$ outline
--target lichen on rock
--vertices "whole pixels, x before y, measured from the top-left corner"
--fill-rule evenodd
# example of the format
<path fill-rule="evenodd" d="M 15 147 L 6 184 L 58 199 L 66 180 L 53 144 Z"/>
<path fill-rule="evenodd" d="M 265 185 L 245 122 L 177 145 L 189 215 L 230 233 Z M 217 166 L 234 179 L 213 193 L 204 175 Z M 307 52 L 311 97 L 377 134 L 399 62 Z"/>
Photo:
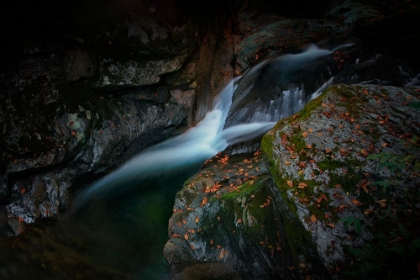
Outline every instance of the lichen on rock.
<path fill-rule="evenodd" d="M 413 194 L 418 198 L 419 171 L 417 166 L 419 161 L 418 138 L 420 134 L 418 121 L 419 111 L 409 106 L 410 102 L 418 102 L 419 98 L 418 89 L 368 85 L 334 85 L 327 89 L 321 96 L 307 104 L 301 112 L 281 121 L 263 137 L 262 148 L 266 156 L 270 171 L 286 205 L 286 213 L 310 236 L 314 251 L 330 274 L 337 274 L 341 271 L 357 268 L 358 263 L 354 264 L 351 254 L 352 248 L 365 248 L 366 244 L 376 244 L 378 231 L 382 230 L 381 219 L 387 219 L 386 212 L 391 211 L 397 212 L 404 201 L 410 201 Z M 301 254 L 308 259 L 308 253 L 301 245 L 289 239 L 295 262 Z M 389 243 L 394 235 L 389 228 L 383 231 L 388 233 Z M 409 209 L 417 214 L 420 209 L 413 204 Z M 415 240 L 415 234 L 407 234 L 406 239 Z M 398 219 L 391 221 L 396 225 L 402 222 Z M 293 233 L 286 230 L 286 235 Z"/>

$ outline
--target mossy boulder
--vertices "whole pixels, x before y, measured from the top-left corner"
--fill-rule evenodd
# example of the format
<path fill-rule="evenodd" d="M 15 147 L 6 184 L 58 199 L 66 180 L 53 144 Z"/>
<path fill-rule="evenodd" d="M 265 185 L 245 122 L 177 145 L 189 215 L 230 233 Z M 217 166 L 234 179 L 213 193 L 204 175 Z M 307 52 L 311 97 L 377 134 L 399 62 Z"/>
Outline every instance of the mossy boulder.
<path fill-rule="evenodd" d="M 281 278 L 290 278 L 291 274 L 287 266 L 291 265 L 287 253 L 287 243 L 284 238 L 281 218 L 278 214 L 279 202 L 279 195 L 267 170 L 260 154 L 258 153 L 253 156 L 238 155 L 229 157 L 225 154 L 219 154 L 208 162 L 206 167 L 201 170 L 198 174 L 186 181 L 183 188 L 176 196 L 173 214 L 169 222 L 169 239 L 164 249 L 164 255 L 178 275 L 184 275 L 182 279 L 199 279 L 197 278 L 188 278 L 186 268 L 199 267 L 214 263 L 228 271 L 238 273 L 254 279 L 264 279 L 268 277 Z M 215 278 L 218 274 L 209 271 L 204 275 L 210 279 Z"/>
<path fill-rule="evenodd" d="M 366 85 L 334 85 L 325 90 L 322 95 L 308 103 L 302 111 L 280 122 L 264 136 L 261 146 L 284 205 L 282 216 L 290 249 L 295 263 L 303 257 L 310 262 L 318 259 L 331 275 L 343 277 L 380 277 L 387 275 L 416 277 L 415 267 L 419 253 L 418 227 L 420 214 L 420 192 L 418 187 L 420 182 L 419 111 L 419 88 Z M 406 270 L 402 273 L 386 265 L 395 262 L 395 257 Z"/>

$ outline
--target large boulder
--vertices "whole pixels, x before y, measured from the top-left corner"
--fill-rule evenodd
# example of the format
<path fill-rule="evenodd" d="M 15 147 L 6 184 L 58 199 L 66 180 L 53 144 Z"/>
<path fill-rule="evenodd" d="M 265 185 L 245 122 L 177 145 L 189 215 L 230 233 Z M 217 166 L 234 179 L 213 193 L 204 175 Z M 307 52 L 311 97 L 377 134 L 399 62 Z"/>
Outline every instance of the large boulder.
<path fill-rule="evenodd" d="M 397 278 L 402 275 L 406 278 L 415 277 L 419 251 L 418 227 L 419 221 L 419 191 L 420 175 L 419 140 L 420 133 L 419 114 L 419 88 L 366 85 L 335 85 L 326 90 L 321 96 L 307 104 L 301 112 L 281 121 L 263 137 L 262 146 L 271 173 L 281 196 L 285 211 L 281 213 L 294 262 L 303 257 L 308 261 L 315 256 L 331 274 L 350 278 L 387 277 Z M 404 269 L 404 273 L 393 268 L 397 266 Z"/>
<path fill-rule="evenodd" d="M 239 275 L 259 279 L 270 277 L 290 278 L 290 272 L 287 266 L 291 265 L 287 254 L 286 243 L 279 213 L 278 194 L 271 178 L 268 174 L 259 151 L 254 154 L 234 156 L 230 157 L 226 154 L 219 154 L 207 162 L 205 167 L 197 174 L 186 181 L 183 188 L 176 196 L 173 214 L 169 222 L 169 239 L 164 248 L 164 255 L 166 259 L 172 266 L 173 275 L 177 279 L 220 279 L 216 277 Z M 217 268 L 203 273 L 203 269 L 212 264 Z M 193 274 L 189 271 L 200 271 L 201 267 L 201 273 Z"/>

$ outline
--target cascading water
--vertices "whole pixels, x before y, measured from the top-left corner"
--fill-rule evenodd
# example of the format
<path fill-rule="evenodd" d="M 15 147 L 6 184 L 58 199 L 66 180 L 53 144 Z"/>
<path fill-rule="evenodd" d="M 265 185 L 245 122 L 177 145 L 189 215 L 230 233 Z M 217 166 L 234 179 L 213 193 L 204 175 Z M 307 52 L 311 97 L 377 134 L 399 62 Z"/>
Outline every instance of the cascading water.
<path fill-rule="evenodd" d="M 90 186 L 87 190 L 79 195 L 74 204 L 76 209 L 85 203 L 117 187 L 145 177 L 153 175 L 190 164 L 199 163 L 223 150 L 229 145 L 248 140 L 262 134 L 272 128 L 275 122 L 302 109 L 312 95 L 317 95 L 328 85 L 333 81 L 331 79 L 309 94 L 302 88 L 294 88 L 283 90 L 281 97 L 255 108 L 249 117 L 247 122 L 229 126 L 225 128 L 225 123 L 231 107 L 234 94 L 241 95 L 237 91 L 241 83 L 250 84 L 246 79 L 270 64 L 275 64 L 275 67 L 279 67 L 283 75 L 294 72 L 319 58 L 330 55 L 335 50 L 323 50 L 311 44 L 303 53 L 285 55 L 277 58 L 264 61 L 253 68 L 243 77 L 238 77 L 230 81 L 215 99 L 212 109 L 196 127 L 192 128 L 183 134 L 159 144 L 141 153 L 123 165 L 119 169 Z M 247 114 L 246 110 L 242 110 L 241 115 Z M 347 44 L 340 47 L 351 46 Z"/>
<path fill-rule="evenodd" d="M 91 200 L 117 187 L 145 177 L 156 176 L 160 173 L 176 168 L 196 163 L 201 163 L 223 150 L 230 144 L 250 139 L 267 131 L 273 127 L 274 122 L 256 122 L 248 124 L 244 124 L 223 130 L 224 124 L 232 102 L 232 97 L 236 87 L 233 78 L 225 87 L 217 97 L 215 98 L 213 108 L 197 126 L 176 137 L 158 144 L 143 152 L 126 163 L 117 170 L 92 185 L 84 192 L 79 195 L 73 205 L 75 210 Z"/>
<path fill-rule="evenodd" d="M 75 252 L 67 249 L 71 261 L 76 253 L 82 256 L 83 265 L 94 271 L 94 279 L 100 271 L 110 271 L 103 278 L 117 278 L 124 275 L 131 279 L 167 279 L 168 271 L 162 252 L 163 247 L 167 239 L 167 227 L 173 204 L 175 194 L 187 178 L 196 173 L 203 162 L 228 146 L 240 142 L 249 140 L 266 132 L 279 120 L 300 110 L 309 100 L 317 97 L 330 84 L 343 81 L 358 82 L 372 79 L 364 70 L 379 62 L 381 57 L 372 56 L 354 59 L 353 64 L 333 77 L 328 66 L 334 60 L 332 55 L 335 50 L 324 50 L 311 46 L 303 53 L 265 60 L 240 77 L 231 81 L 214 101 L 213 108 L 197 126 L 178 136 L 151 147 L 129 161 L 117 170 L 88 187 L 77 196 L 73 208 L 61 224 L 54 236 L 72 235 L 75 244 L 88 244 L 89 249 L 82 252 L 77 247 Z M 413 76 L 403 68 L 397 68 L 396 72 L 404 76 L 403 83 L 417 83 L 419 76 L 406 80 Z M 61 252 L 60 258 L 66 258 L 66 252 Z M 64 247 L 60 244 L 56 247 L 60 250 Z M 308 79 L 314 73 L 315 79 Z M 65 246 L 73 243 L 67 240 Z"/>

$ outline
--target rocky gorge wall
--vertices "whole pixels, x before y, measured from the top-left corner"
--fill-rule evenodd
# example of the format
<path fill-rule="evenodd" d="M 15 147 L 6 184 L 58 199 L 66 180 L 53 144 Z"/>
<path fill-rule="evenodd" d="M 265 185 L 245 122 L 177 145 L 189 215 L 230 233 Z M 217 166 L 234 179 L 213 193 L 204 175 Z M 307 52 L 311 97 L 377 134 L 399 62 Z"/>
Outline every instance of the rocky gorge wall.
<path fill-rule="evenodd" d="M 89 183 L 111 171 L 144 148 L 181 132 L 204 117 L 214 96 L 231 78 L 242 74 L 262 60 L 283 54 L 300 52 L 313 42 L 327 48 L 345 42 L 358 42 L 356 53 L 338 52 L 331 56 L 328 62 L 332 76 L 341 73 L 337 80 L 344 84 L 331 87 L 301 112 L 283 121 L 263 138 L 262 153 L 248 147 L 248 154 L 238 156 L 222 153 L 208 162 L 196 176 L 187 181 L 175 200 L 174 214 L 170 220 L 168 244 L 163 251 L 176 279 L 199 279 L 205 270 L 214 272 L 205 276 L 240 278 L 352 277 L 351 271 L 370 275 L 381 272 L 383 264 L 374 262 L 378 255 L 388 260 L 407 254 L 403 259 L 409 275 L 415 275 L 413 256 L 418 256 L 417 222 L 418 218 L 417 109 L 418 87 L 394 87 L 381 85 L 350 85 L 360 80 L 403 86 L 407 79 L 414 81 L 419 68 L 417 57 L 418 35 L 412 28 L 419 19 L 417 4 L 401 1 L 388 3 L 341 1 L 324 13 L 326 5 L 317 10 L 315 19 L 307 12 L 293 13 L 280 5 L 274 9 L 252 1 L 237 1 L 224 11 L 221 1 L 214 2 L 212 15 L 225 11 L 215 26 L 205 28 L 171 5 L 161 2 L 125 0 L 85 3 L 80 1 L 67 9 L 47 1 L 39 10 L 42 20 L 35 23 L 36 13 L 31 16 L 30 7 L 18 19 L 23 22 L 12 29 L 20 37 L 8 46 L 10 54 L 0 71 L 0 125 L 1 129 L 0 198 L 7 209 L 8 223 L 14 234 L 23 233 L 26 224 L 42 219 L 57 218 L 70 207 L 73 195 Z M 235 97 L 230 121 L 236 122 L 235 112 L 261 98 L 269 99 L 255 91 L 254 100 Z M 350 67 L 350 62 L 360 56 L 364 60 L 356 67 Z M 392 40 L 385 40 L 392 26 Z M 393 229 L 383 229 L 391 222 Z"/>

